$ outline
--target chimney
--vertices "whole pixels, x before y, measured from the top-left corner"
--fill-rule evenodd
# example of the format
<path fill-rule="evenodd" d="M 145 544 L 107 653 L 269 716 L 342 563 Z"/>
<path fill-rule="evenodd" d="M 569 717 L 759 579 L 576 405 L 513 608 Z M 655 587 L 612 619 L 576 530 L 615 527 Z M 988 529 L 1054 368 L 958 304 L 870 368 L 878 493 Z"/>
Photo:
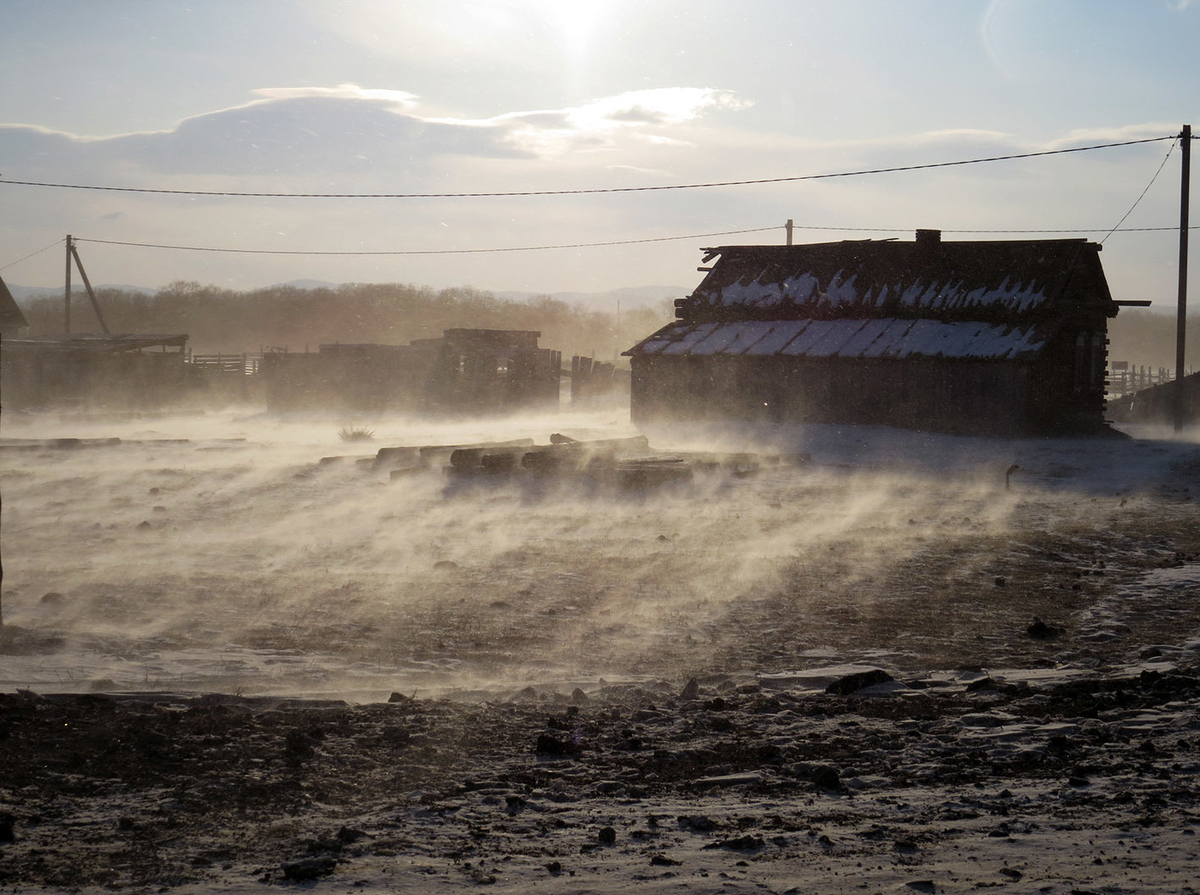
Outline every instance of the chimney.
<path fill-rule="evenodd" d="M 940 244 L 941 240 L 941 231 L 929 229 L 917 229 L 915 233 L 916 246 L 927 249 L 932 248 Z"/>

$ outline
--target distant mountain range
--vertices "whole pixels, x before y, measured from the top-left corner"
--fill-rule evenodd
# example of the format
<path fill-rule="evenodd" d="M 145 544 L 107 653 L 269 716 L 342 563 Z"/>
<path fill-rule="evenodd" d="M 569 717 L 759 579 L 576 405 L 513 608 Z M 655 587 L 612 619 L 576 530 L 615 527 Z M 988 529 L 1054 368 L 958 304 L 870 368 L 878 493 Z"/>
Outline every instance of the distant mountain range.
<path fill-rule="evenodd" d="M 547 295 L 575 307 L 582 307 L 592 310 L 614 312 L 619 307 L 625 310 L 659 306 L 667 300 L 688 296 L 692 290 L 682 286 L 638 286 L 599 292 L 563 292 L 545 293 L 481 290 L 490 291 L 498 298 L 515 301 L 526 301 Z M 8 288 L 19 305 L 27 305 L 36 298 L 61 297 L 63 287 L 38 287 L 24 286 L 8 283 Z M 337 288 L 341 284 L 311 279 L 300 279 L 274 285 L 302 289 Z M 158 289 L 124 284 L 103 284 L 93 287 L 98 291 L 103 288 L 153 295 Z M 84 292 L 82 284 L 73 284 L 73 293 Z"/>

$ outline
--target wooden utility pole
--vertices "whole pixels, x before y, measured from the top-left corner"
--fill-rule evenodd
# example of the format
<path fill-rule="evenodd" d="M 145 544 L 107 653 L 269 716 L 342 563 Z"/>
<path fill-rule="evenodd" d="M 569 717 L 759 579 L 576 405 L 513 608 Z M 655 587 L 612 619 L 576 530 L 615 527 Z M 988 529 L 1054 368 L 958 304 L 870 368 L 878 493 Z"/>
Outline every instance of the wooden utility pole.
<path fill-rule="evenodd" d="M 64 333 L 71 333 L 71 272 L 73 241 L 72 235 L 67 234 L 66 239 L 65 267 L 64 312 Z"/>
<path fill-rule="evenodd" d="M 70 241 L 70 254 L 73 258 L 80 274 L 90 301 L 102 330 L 106 335 L 109 334 L 109 330 L 105 322 L 96 296 L 74 243 Z"/>
<path fill-rule="evenodd" d="M 788 219 L 786 223 L 786 245 L 790 246 L 793 245 L 793 219 Z"/>
<path fill-rule="evenodd" d="M 1182 152 L 1181 173 L 1181 204 L 1180 219 L 1177 330 L 1174 400 L 1174 432 L 1179 433 L 1183 429 L 1185 386 L 1184 380 L 1185 360 L 1185 342 L 1187 295 L 1189 212 L 1191 125 L 1184 125 L 1180 135 Z"/>
<path fill-rule="evenodd" d="M 66 238 L 66 254 L 64 300 L 64 332 L 71 333 L 71 299 L 72 285 L 71 281 L 72 261 L 78 268 L 93 309 L 102 330 L 106 334 L 110 334 L 104 319 L 97 299 L 81 261 L 72 236 L 68 234 Z"/>

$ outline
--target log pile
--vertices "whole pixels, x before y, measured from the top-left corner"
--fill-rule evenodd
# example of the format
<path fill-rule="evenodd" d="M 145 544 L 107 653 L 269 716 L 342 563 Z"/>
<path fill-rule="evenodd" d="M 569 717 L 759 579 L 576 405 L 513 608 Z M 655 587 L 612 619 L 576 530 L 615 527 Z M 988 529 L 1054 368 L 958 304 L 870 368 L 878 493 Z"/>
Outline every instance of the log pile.
<path fill-rule="evenodd" d="M 685 452 L 654 453 L 644 435 L 627 438 L 580 441 L 555 433 L 547 445 L 517 446 L 506 443 L 457 449 L 450 454 L 446 474 L 453 481 L 521 478 L 536 482 L 575 482 L 586 485 L 597 485 L 623 490 L 640 490 L 691 481 L 697 472 L 719 472 L 736 475 L 747 475 L 769 466 L 792 465 L 808 461 L 805 455 L 762 455 L 744 452 L 733 453 Z"/>
<path fill-rule="evenodd" d="M 380 448 L 373 457 L 321 457 L 320 467 L 351 459 L 360 467 L 388 471 L 392 480 L 441 469 L 452 483 L 521 479 L 533 482 L 574 482 L 586 485 L 634 491 L 691 481 L 696 474 L 751 475 L 763 469 L 801 465 L 810 461 L 807 454 L 783 453 L 676 451 L 654 452 L 645 436 L 609 439 L 579 440 L 557 433 L 551 435 L 548 444 L 536 444 L 532 438 L 471 444 L 391 446 Z"/>

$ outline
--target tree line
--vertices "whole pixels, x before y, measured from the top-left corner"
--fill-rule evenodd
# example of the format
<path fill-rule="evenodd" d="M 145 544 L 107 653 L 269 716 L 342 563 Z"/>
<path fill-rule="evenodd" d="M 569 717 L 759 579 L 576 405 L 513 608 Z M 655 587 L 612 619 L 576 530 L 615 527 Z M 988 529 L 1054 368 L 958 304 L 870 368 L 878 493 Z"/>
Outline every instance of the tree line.
<path fill-rule="evenodd" d="M 282 285 L 248 291 L 228 290 L 191 281 L 175 281 L 151 294 L 116 288 L 97 289 L 97 300 L 109 330 L 114 333 L 189 334 L 189 345 L 195 353 L 253 353 L 265 348 L 285 348 L 292 351 L 316 350 L 323 343 L 405 344 L 416 339 L 440 337 L 444 330 L 454 328 L 533 330 L 541 332 L 540 346 L 561 351 L 565 358 L 577 354 L 608 361 L 674 318 L 671 300 L 665 297 L 658 307 L 628 310 L 620 314 L 578 308 L 545 294 L 528 300 L 506 299 L 468 287 L 443 289 L 401 284 L 355 284 L 308 289 Z M 25 310 L 32 336 L 63 331 L 63 298 L 47 296 L 33 299 Z M 73 331 L 101 330 L 84 292 L 79 292 L 72 300 Z"/>
<path fill-rule="evenodd" d="M 624 310 L 620 315 L 580 308 L 544 294 L 526 301 L 500 298 L 489 292 L 466 287 L 442 289 L 402 284 L 355 284 L 309 289 L 281 285 L 249 291 L 237 291 L 178 280 L 151 294 L 113 288 L 98 289 L 97 298 L 110 331 L 165 334 L 187 333 L 194 353 L 254 353 L 265 347 L 302 351 L 332 342 L 406 344 L 415 339 L 440 337 L 446 328 L 470 328 L 535 330 L 542 333 L 539 345 L 561 351 L 566 358 L 575 353 L 607 361 L 675 318 L 671 299 L 664 297 L 657 307 Z M 1174 367 L 1175 316 L 1164 311 L 1127 309 L 1109 323 L 1109 357 L 1136 365 Z M 57 295 L 34 298 L 24 310 L 33 335 L 63 331 L 63 299 Z M 85 294 L 79 291 L 73 301 L 74 330 L 100 330 Z M 1200 366 L 1200 330 L 1193 318 L 1188 333 L 1188 366 Z"/>

